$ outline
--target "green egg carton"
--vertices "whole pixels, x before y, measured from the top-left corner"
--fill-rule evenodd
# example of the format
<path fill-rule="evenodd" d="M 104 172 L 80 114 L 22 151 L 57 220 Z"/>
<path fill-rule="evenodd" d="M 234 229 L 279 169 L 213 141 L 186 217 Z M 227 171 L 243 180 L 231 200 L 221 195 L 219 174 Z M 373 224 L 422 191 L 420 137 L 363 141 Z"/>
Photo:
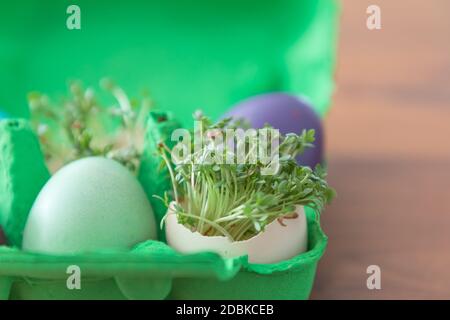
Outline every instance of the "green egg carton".
<path fill-rule="evenodd" d="M 27 120 L 11 119 L 0 121 L 0 216 L 0 222 L 12 246 L 0 246 L 0 299 L 228 299 L 307 299 L 310 294 L 318 262 L 326 248 L 327 240 L 313 211 L 307 208 L 306 213 L 308 221 L 308 251 L 290 259 L 276 264 L 250 264 L 245 256 L 226 260 L 215 253 L 181 254 L 176 252 L 165 243 L 163 230 L 159 235 L 159 241 L 150 240 L 139 244 L 129 251 L 105 251 L 63 256 L 41 255 L 20 250 L 23 230 L 28 213 L 39 191 L 50 176 L 44 162 L 37 138 L 32 131 Z M 141 172 L 138 177 L 149 196 L 154 193 L 161 193 L 168 188 L 165 172 L 153 170 L 158 164 L 153 154 L 159 140 L 164 140 L 169 144 L 169 132 L 178 125 L 172 114 L 165 112 L 151 112 L 149 117 L 145 151 Z M 79 268 L 80 288 L 72 288 L 69 284 L 73 266 Z M 166 209 L 150 197 L 157 220 L 162 218 Z"/>
<path fill-rule="evenodd" d="M 161 241 L 148 241 L 138 245 L 129 252 L 94 252 L 77 255 L 61 256 L 42 255 L 24 252 L 18 249 L 4 247 L 0 247 L 0 299 L 11 299 L 165 299 L 172 289 L 173 277 L 203 278 L 214 278 L 220 280 L 227 280 L 233 277 L 240 269 L 240 259 L 225 260 L 212 253 L 203 253 L 191 255 L 182 255 L 177 253 Z M 80 277 L 79 288 L 70 289 L 66 282 L 70 280 L 71 270 L 75 267 Z"/>
<path fill-rule="evenodd" d="M 323 117 L 327 112 L 334 85 L 333 76 L 339 9 L 339 0 L 271 0 L 221 1 L 199 0 L 195 1 L 175 0 L 160 1 L 116 0 L 117 5 L 107 7 L 102 1 L 76 0 L 82 12 L 82 30 L 67 30 L 65 22 L 68 4 L 64 1 L 42 0 L 3 1 L 0 16 L 1 26 L 0 81 L 0 109 L 11 115 L 26 117 L 30 114 L 23 98 L 31 90 L 39 90 L 53 95 L 64 92 L 66 79 L 81 79 L 87 84 L 94 84 L 103 76 L 111 77 L 135 98 L 144 89 L 149 89 L 155 102 L 176 112 L 183 124 L 192 125 L 191 114 L 200 107 L 212 118 L 219 118 L 227 107 L 256 94 L 279 91 L 284 91 L 307 96 L 318 113 Z"/>
<path fill-rule="evenodd" d="M 53 256 L 28 253 L 15 248 L 0 247 L 0 299 L 163 299 L 308 299 L 314 280 L 317 263 L 325 250 L 327 240 L 310 211 L 308 215 L 309 239 L 309 250 L 291 259 L 275 264 L 250 264 L 245 257 L 230 259 L 224 259 L 213 253 L 203 253 L 184 255 L 176 252 L 161 241 L 149 241 L 139 244 L 129 252 L 95 252 L 77 255 L 63 256 Z M 70 266 L 78 266 L 81 275 L 80 289 L 69 289 L 67 282 L 71 280 Z"/>
<path fill-rule="evenodd" d="M 29 113 L 22 100 L 28 90 L 39 89 L 52 93 L 61 92 L 64 78 L 73 77 L 94 84 L 102 74 L 111 76 L 135 95 L 142 84 L 148 85 L 159 105 L 171 107 L 183 124 L 192 125 L 191 113 L 201 105 L 209 116 L 216 118 L 223 114 L 224 108 L 252 95 L 266 92 L 283 91 L 307 96 L 322 117 L 327 113 L 334 86 L 333 75 L 339 5 L 337 0 L 299 1 L 295 0 L 270 0 L 214 3 L 210 1 L 186 2 L 181 0 L 140 2 L 111 11 L 121 24 L 111 30 L 115 37 L 104 37 L 104 21 L 91 21 L 82 32 L 63 32 L 54 26 L 59 24 L 67 6 L 48 0 L 27 0 L 27 6 L 22 2 L 8 2 L 0 17 L 8 27 L 6 47 L 0 54 L 0 68 L 9 71 L 0 73 L 0 85 L 7 89 L 0 93 L 0 105 L 10 115 L 28 117 Z M 246 257 L 225 260 L 213 252 L 184 255 L 176 252 L 166 245 L 164 230 L 159 230 L 158 241 L 145 241 L 127 252 L 93 252 L 67 256 L 38 255 L 20 250 L 24 226 L 36 196 L 50 177 L 37 140 L 26 119 L 0 120 L 0 223 L 9 241 L 8 246 L 0 246 L 0 299 L 308 299 L 313 285 L 317 264 L 326 249 L 327 240 L 312 210 L 307 209 L 309 251 L 277 264 L 249 264 Z M 170 114 L 154 112 L 149 118 L 145 149 L 138 178 L 148 196 L 158 223 L 164 215 L 166 207 L 152 195 L 161 195 L 170 188 L 170 183 L 158 168 L 159 162 L 155 152 L 155 144 L 162 139 L 170 146 L 168 135 L 178 124 Z M 32 7 L 34 17 L 46 16 L 40 27 L 27 28 L 27 32 L 18 34 L 24 23 L 22 7 Z M 83 0 L 78 4 L 93 17 L 102 17 L 105 6 L 98 2 Z M 81 274 L 81 289 L 68 289 L 67 282 L 70 276 L 70 266 L 78 266 Z M 72 55 L 75 49 L 90 46 L 109 49 L 99 55 L 97 50 L 88 50 L 83 54 Z M 44 33 L 56 41 L 42 45 L 41 40 Z M 130 50 L 129 42 L 139 44 L 139 50 Z M 30 54 L 25 42 L 38 49 Z M 174 11 L 180 5 L 182 10 Z M 171 25 L 168 29 L 168 15 Z"/>

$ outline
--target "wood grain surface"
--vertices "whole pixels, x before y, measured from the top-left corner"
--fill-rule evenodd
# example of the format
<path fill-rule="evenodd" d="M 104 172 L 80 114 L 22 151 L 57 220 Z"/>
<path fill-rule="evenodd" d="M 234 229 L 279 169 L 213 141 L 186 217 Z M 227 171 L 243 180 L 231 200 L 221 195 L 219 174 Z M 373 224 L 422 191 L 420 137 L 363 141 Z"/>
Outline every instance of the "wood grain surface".
<path fill-rule="evenodd" d="M 331 184 L 338 190 L 338 197 L 322 216 L 323 227 L 329 238 L 329 247 L 319 266 L 312 299 L 450 299 L 450 0 L 421 1 L 417 0 L 343 0 L 342 4 L 341 31 L 336 81 L 337 85 L 333 108 L 326 120 L 328 158 Z M 380 5 L 382 14 L 382 30 L 370 31 L 366 28 L 366 8 L 372 4 Z M 370 265 L 378 265 L 381 269 L 381 290 L 368 290 L 366 268 Z"/>

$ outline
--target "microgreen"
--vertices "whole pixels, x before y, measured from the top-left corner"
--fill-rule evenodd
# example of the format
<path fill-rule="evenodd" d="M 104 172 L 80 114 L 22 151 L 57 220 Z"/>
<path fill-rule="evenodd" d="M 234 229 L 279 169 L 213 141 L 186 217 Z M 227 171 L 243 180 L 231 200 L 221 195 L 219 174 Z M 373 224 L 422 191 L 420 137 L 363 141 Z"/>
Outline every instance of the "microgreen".
<path fill-rule="evenodd" d="M 37 92 L 29 93 L 28 98 L 33 126 L 39 136 L 43 151 L 50 168 L 53 172 L 67 163 L 80 158 L 92 156 L 104 156 L 115 160 L 128 167 L 131 171 L 136 172 L 139 166 L 140 157 L 142 150 L 145 120 L 152 103 L 148 97 L 144 97 L 141 101 L 130 101 L 123 89 L 118 86 L 108 79 L 103 79 L 100 84 L 115 100 L 110 106 L 101 104 L 93 88 L 86 88 L 78 81 L 71 82 L 69 86 L 69 95 L 56 102 L 52 101 L 47 95 Z"/>
<path fill-rule="evenodd" d="M 314 170 L 308 167 L 296 165 L 295 157 L 314 144 L 314 130 L 305 130 L 299 135 L 292 133 L 280 137 L 280 142 L 277 148 L 279 166 L 276 174 L 262 174 L 267 165 L 258 160 L 254 163 L 234 164 L 223 164 L 205 163 L 201 161 L 208 157 L 213 149 L 226 153 L 235 151 L 227 142 L 218 147 L 213 140 L 207 138 L 205 147 L 192 153 L 183 161 L 175 165 L 170 161 L 168 148 L 161 142 L 159 150 L 160 154 L 169 171 L 173 187 L 172 194 L 174 200 L 173 209 L 177 216 L 179 223 L 206 236 L 225 236 L 234 241 L 249 239 L 264 230 L 266 226 L 277 219 L 282 225 L 284 219 L 295 218 L 295 206 L 301 205 L 313 208 L 318 216 L 323 208 L 334 196 L 334 191 L 326 182 L 326 171 L 319 165 Z M 203 124 L 204 131 L 202 135 L 209 129 L 226 129 L 242 127 L 243 123 L 234 121 L 230 118 L 214 123 L 200 113 L 193 116 Z M 245 143 L 246 157 L 255 150 L 251 149 L 247 139 Z M 163 200 L 168 207 L 170 197 L 166 194 Z"/>

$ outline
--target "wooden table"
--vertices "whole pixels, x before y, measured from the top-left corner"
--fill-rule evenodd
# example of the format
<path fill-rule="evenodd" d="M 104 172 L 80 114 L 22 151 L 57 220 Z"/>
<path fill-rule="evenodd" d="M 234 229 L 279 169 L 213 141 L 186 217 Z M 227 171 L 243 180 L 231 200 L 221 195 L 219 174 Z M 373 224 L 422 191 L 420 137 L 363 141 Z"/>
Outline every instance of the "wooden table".
<path fill-rule="evenodd" d="M 450 299 L 450 17 L 450 0 L 421 1 L 417 0 L 343 0 L 336 93 L 333 108 L 326 121 L 328 158 L 331 184 L 338 190 L 338 197 L 322 216 L 323 227 L 329 238 L 329 247 L 319 266 L 312 299 Z M 372 4 L 380 5 L 382 12 L 382 31 L 369 31 L 366 27 L 366 8 Z M 368 265 L 378 265 L 381 269 L 381 290 L 368 290 L 366 284 Z"/>

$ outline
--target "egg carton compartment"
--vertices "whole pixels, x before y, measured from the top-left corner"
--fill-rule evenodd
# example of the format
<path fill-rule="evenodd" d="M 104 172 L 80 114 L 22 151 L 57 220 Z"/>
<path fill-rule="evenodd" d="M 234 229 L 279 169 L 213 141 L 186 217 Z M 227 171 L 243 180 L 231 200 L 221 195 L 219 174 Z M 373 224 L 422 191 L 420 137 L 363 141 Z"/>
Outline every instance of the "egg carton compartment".
<path fill-rule="evenodd" d="M 222 280 L 226 280 L 234 276 L 240 269 L 241 259 L 223 260 L 215 254 L 205 253 L 190 255 L 180 255 L 163 243 L 158 241 L 148 241 L 138 245 L 129 252 L 95 252 L 78 255 L 57 256 L 28 253 L 17 249 L 5 247 L 0 247 L 0 298 L 5 299 L 151 299 L 164 299 L 171 290 L 173 277 L 185 277 L 206 278 L 210 277 Z M 66 272 L 73 266 L 78 267 L 81 276 L 80 289 L 68 289 L 67 280 L 70 275 Z"/>
<path fill-rule="evenodd" d="M 252 264 L 242 257 L 240 270 L 233 278 L 223 281 L 211 278 L 202 280 L 186 277 L 178 277 L 173 279 L 173 287 L 169 297 L 173 299 L 227 299 L 252 300 L 256 299 L 271 300 L 305 300 L 309 298 L 314 282 L 318 262 L 324 253 L 327 245 L 328 239 L 322 230 L 313 210 L 306 208 L 306 214 L 308 222 L 308 251 L 287 260 L 272 264 Z"/>
<path fill-rule="evenodd" d="M 26 120 L 13 119 L 0 122 L 0 223 L 6 233 L 10 247 L 0 245 L 0 299 L 305 299 L 309 297 L 314 280 L 317 263 L 325 251 L 327 239 L 313 210 L 306 208 L 308 224 L 308 251 L 288 260 L 273 264 L 250 264 L 245 256 L 231 259 L 225 259 L 214 253 L 207 252 L 187 255 L 178 253 L 166 244 L 164 230 L 160 230 L 157 241 L 150 240 L 139 244 L 129 251 L 102 251 L 71 255 L 52 255 L 31 253 L 21 250 L 23 229 L 29 212 L 37 195 L 50 176 L 43 159 L 37 139 Z M 167 139 L 171 130 L 179 125 L 169 113 L 152 112 L 150 116 L 141 173 L 137 176 L 151 202 L 158 223 L 167 209 L 152 197 L 170 188 L 167 180 L 162 173 L 156 170 L 159 161 L 152 153 L 158 141 Z M 70 266 L 79 267 L 81 289 L 69 289 Z"/>
<path fill-rule="evenodd" d="M 25 252 L 16 248 L 0 247 L 0 299 L 305 299 L 309 297 L 314 280 L 317 264 L 327 246 L 327 238 L 322 231 L 319 224 L 311 210 L 307 210 L 309 234 L 309 250 L 291 259 L 274 264 L 249 264 L 245 256 L 232 259 L 224 259 L 214 253 L 202 253 L 186 255 L 178 253 L 161 241 L 145 241 L 128 252 L 110 252 L 106 251 L 64 256 L 44 255 Z M 80 289 L 69 289 L 67 283 L 72 265 L 78 267 L 81 275 Z"/>

